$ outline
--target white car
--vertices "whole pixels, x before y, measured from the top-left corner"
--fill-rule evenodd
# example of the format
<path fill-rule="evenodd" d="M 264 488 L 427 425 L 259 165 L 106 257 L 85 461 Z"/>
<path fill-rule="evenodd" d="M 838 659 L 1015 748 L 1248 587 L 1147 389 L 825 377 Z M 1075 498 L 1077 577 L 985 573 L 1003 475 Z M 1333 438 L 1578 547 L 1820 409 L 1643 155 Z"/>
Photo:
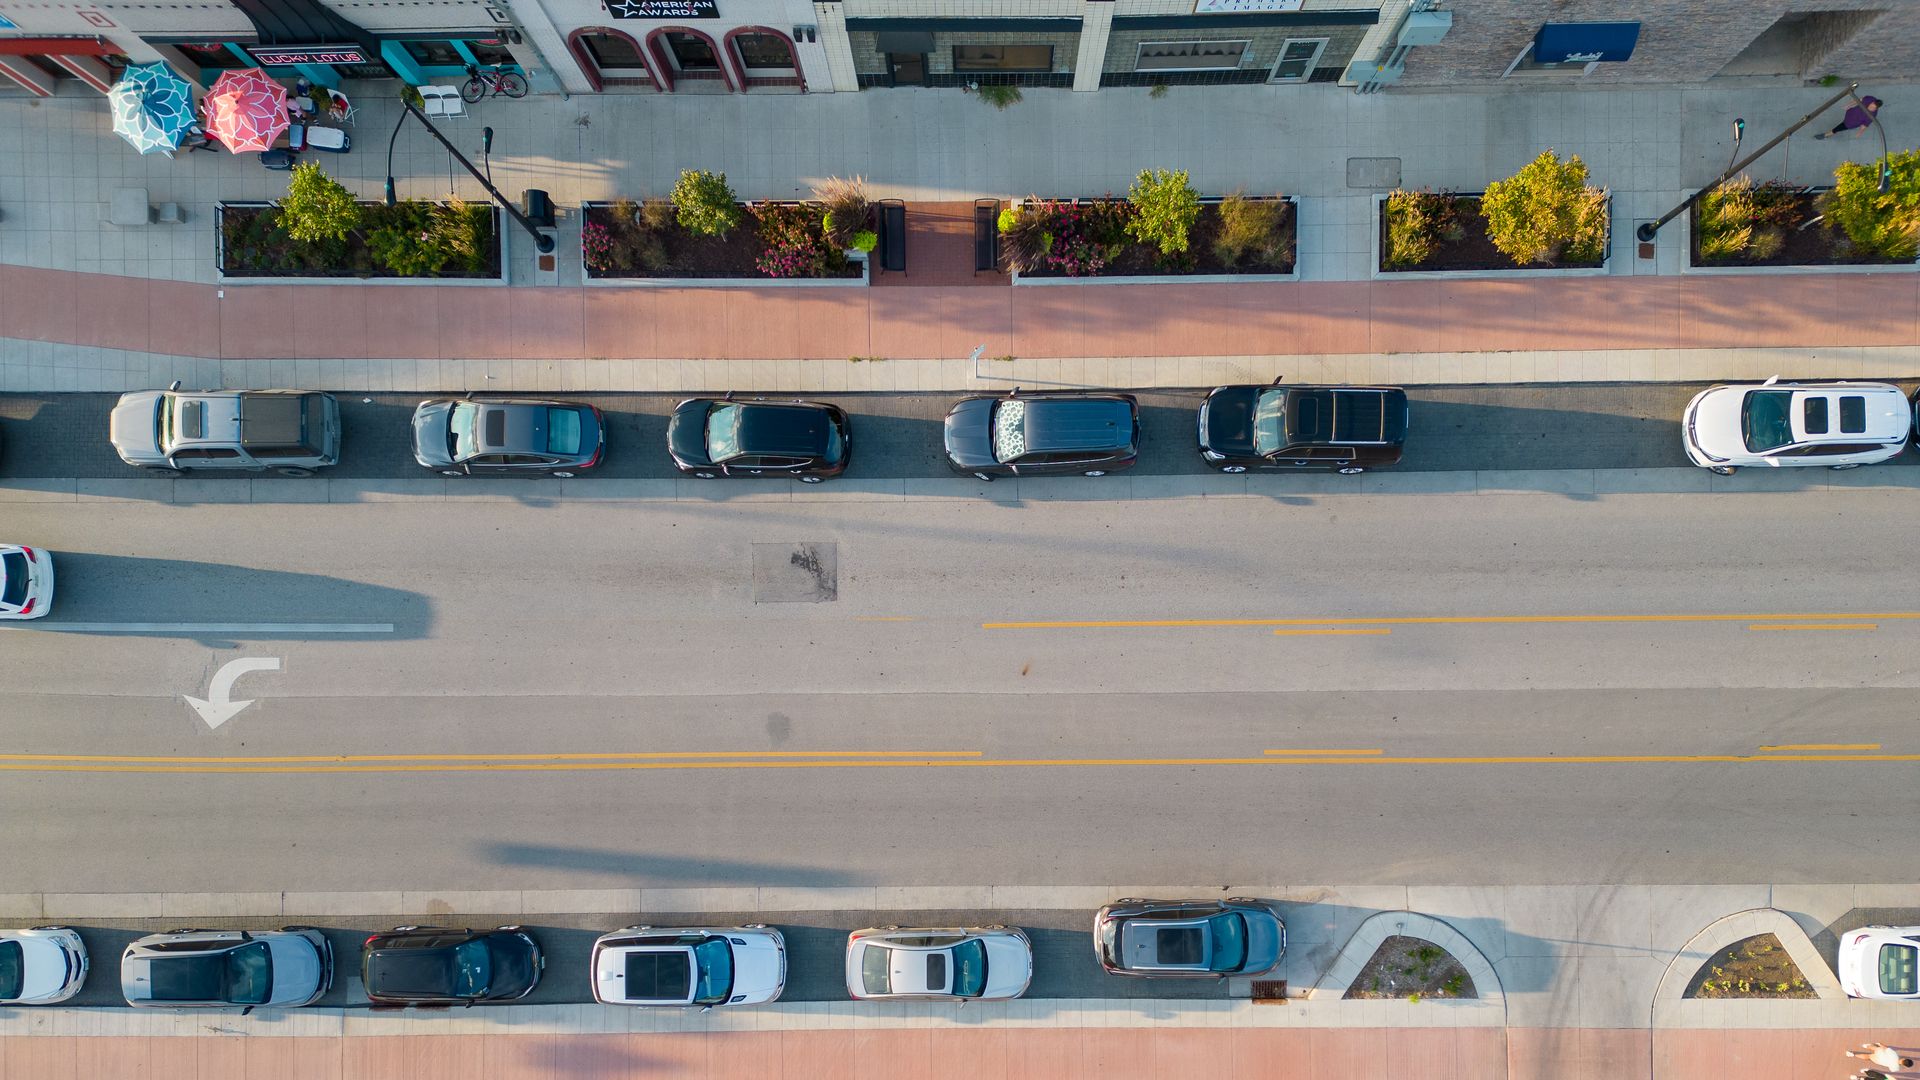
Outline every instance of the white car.
<path fill-rule="evenodd" d="M 702 1007 L 764 1004 L 779 999 L 784 989 L 786 958 L 783 935 L 765 926 L 722 928 L 662 928 L 635 926 L 604 935 L 595 941 L 592 957 L 593 994 L 597 1002 L 616 1005 Z"/>
<path fill-rule="evenodd" d="M 934 929 L 887 928 L 859 930 L 850 935 L 846 957 L 846 983 L 849 994 L 856 1000 L 890 999 L 1003 1000 L 1021 997 L 1030 983 L 1033 969 L 1031 943 L 1023 931 L 1001 927 Z"/>
<path fill-rule="evenodd" d="M 54 586 L 53 558 L 46 550 L 0 543 L 0 620 L 19 620 L 41 618 L 51 609 Z"/>
<path fill-rule="evenodd" d="M 1913 1000 L 1920 999 L 1920 926 L 1895 927 L 1874 925 L 1843 934 L 1837 955 L 1839 980 L 1845 992 L 1852 997 Z"/>
<path fill-rule="evenodd" d="M 1690 461 L 1721 475 L 1731 475 L 1739 466 L 1823 466 L 1840 470 L 1888 460 L 1902 452 L 1914 417 L 1899 387 L 1881 383 L 1781 384 L 1777 376 L 1759 384 L 1715 386 L 1699 394 L 1687 405 L 1683 420 L 1683 446 Z"/>
<path fill-rule="evenodd" d="M 52 1004 L 68 1000 L 81 990 L 88 972 L 89 962 L 87 950 L 78 933 L 69 927 L 44 926 L 23 930 L 0 930 L 0 1004 L 15 1005 Z"/>

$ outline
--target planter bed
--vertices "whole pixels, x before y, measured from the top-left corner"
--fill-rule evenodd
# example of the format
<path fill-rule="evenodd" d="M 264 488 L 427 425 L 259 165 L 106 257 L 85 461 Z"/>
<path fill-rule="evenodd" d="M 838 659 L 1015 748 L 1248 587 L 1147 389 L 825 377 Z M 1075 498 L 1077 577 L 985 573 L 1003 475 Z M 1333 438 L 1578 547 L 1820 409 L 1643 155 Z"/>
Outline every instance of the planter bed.
<path fill-rule="evenodd" d="M 499 284 L 505 282 L 506 242 L 499 209 L 481 204 L 469 204 L 487 213 L 490 223 L 484 269 L 451 268 L 434 274 L 403 276 L 375 262 L 366 237 L 380 225 L 389 208 L 382 203 L 361 203 L 367 219 L 344 243 L 344 254 L 337 264 L 321 264 L 312 247 L 275 234 L 268 220 L 279 211 L 271 202 L 223 202 L 216 205 L 216 269 L 221 280 L 237 282 L 326 283 L 373 281 L 400 284 Z"/>
<path fill-rule="evenodd" d="M 1842 268 L 1874 270 L 1915 269 L 1920 265 L 1912 260 L 1892 260 L 1856 254 L 1844 232 L 1824 221 L 1810 226 L 1802 227 L 1819 214 L 1815 201 L 1826 188 L 1813 188 L 1792 196 L 1795 207 L 1791 221 L 1782 227 L 1783 242 L 1779 250 L 1768 257 L 1758 258 L 1749 249 L 1727 258 L 1703 261 L 1700 255 L 1700 206 L 1698 202 L 1688 210 L 1687 221 L 1688 270 L 1704 272 L 1764 271 L 1769 269 Z"/>
<path fill-rule="evenodd" d="M 755 204 L 741 204 L 741 223 L 723 236 L 698 235 L 673 222 L 652 230 L 618 221 L 614 203 L 590 202 L 583 205 L 583 243 L 587 228 L 607 229 L 614 243 L 610 267 L 596 268 L 582 263 L 588 282 L 675 285 L 862 285 L 867 280 L 864 258 L 828 249 L 822 240 L 825 266 L 820 274 L 773 275 L 760 265 L 769 248 L 761 236 L 761 223 L 750 208 Z M 662 256 L 654 270 L 638 264 L 634 245 L 647 233 L 658 238 Z M 779 206 L 800 206 L 809 204 L 775 203 Z"/>
<path fill-rule="evenodd" d="M 1231 266 L 1213 250 L 1222 228 L 1220 208 L 1223 197 L 1202 197 L 1199 214 L 1189 231 L 1188 252 L 1192 262 L 1185 268 L 1165 268 L 1155 246 L 1127 237 L 1120 241 L 1115 256 L 1093 271 L 1072 274 L 1062 267 L 1047 265 L 1012 273 L 1014 285 L 1157 283 L 1181 283 L 1191 281 L 1297 281 L 1297 200 L 1293 197 L 1248 199 L 1252 202 L 1279 203 L 1284 207 L 1277 230 L 1284 255 L 1272 264 L 1258 264 L 1247 258 Z M 1118 198 L 1055 200 L 1061 205 L 1082 207 L 1125 202 Z"/>
<path fill-rule="evenodd" d="M 1496 248 L 1487 234 L 1487 223 L 1480 211 L 1480 192 L 1454 195 L 1454 201 L 1461 206 L 1460 220 L 1461 234 L 1457 239 L 1441 241 L 1429 259 L 1404 268 L 1388 269 L 1384 264 L 1389 242 L 1389 224 L 1386 209 L 1388 194 L 1374 195 L 1376 225 L 1373 244 L 1373 275 L 1380 278 L 1410 277 L 1489 276 L 1534 276 L 1542 274 L 1587 275 L 1605 273 L 1611 246 L 1611 236 L 1601 258 L 1588 261 L 1565 261 L 1540 265 L 1516 266 L 1511 258 Z"/>

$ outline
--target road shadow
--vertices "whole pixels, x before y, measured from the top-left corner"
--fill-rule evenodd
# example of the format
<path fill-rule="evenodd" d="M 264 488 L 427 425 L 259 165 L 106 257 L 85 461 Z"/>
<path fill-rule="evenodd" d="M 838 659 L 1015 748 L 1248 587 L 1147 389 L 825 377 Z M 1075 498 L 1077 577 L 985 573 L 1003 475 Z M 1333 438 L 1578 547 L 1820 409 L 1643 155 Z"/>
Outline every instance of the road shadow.
<path fill-rule="evenodd" d="M 486 865 L 608 875 L 619 887 L 668 888 L 698 887 L 703 888 L 751 887 L 775 880 L 792 887 L 825 887 L 855 884 L 844 874 L 826 867 L 713 858 L 660 855 L 628 850 L 498 841 L 480 844 L 477 855 Z"/>
<path fill-rule="evenodd" d="M 433 630 L 434 615 L 431 601 L 424 594 L 326 575 L 269 570 L 218 563 L 58 550 L 53 553 L 56 576 L 55 606 L 47 617 L 16 625 L 45 632 L 158 637 L 187 637 L 219 648 L 235 645 L 226 636 L 187 629 L 159 629 L 134 632 L 69 626 L 73 624 L 155 624 L 180 628 L 200 624 L 391 624 L 392 632 L 325 634 L 328 640 L 402 640 L 423 638 Z"/>

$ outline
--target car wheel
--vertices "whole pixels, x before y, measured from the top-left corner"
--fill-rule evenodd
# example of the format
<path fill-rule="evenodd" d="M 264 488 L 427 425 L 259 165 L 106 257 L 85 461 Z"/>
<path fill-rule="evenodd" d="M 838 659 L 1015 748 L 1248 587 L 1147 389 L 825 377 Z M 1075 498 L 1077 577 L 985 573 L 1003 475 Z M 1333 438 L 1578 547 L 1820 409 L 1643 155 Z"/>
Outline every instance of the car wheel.
<path fill-rule="evenodd" d="M 695 472 L 691 474 L 698 478 L 705 479 L 712 479 L 716 478 L 717 474 L 712 472 Z"/>
<path fill-rule="evenodd" d="M 302 467 L 285 466 L 275 468 L 275 472 L 282 476 L 291 477 L 310 477 L 315 475 L 314 470 Z"/>
<path fill-rule="evenodd" d="M 557 478 L 573 478 L 576 474 L 571 471 L 566 471 L 554 471 L 549 474 Z"/>
<path fill-rule="evenodd" d="M 1221 467 L 1220 471 L 1224 473 L 1233 474 L 1244 473 L 1248 471 L 1246 466 L 1234 465 Z"/>
<path fill-rule="evenodd" d="M 1290 463 L 1295 466 L 1302 467 L 1308 466 L 1313 463 L 1309 460 L 1295 460 Z"/>
<path fill-rule="evenodd" d="M 979 471 L 975 471 L 972 475 L 977 479 L 986 482 L 993 482 L 996 478 L 989 474 Z"/>
<path fill-rule="evenodd" d="M 808 475 L 797 477 L 801 483 L 813 484 L 823 483 L 824 477 Z"/>
<path fill-rule="evenodd" d="M 1829 467 L 1832 471 L 1839 471 L 1848 470 L 1860 467 L 1861 463 L 1849 463 L 1833 465 Z"/>
<path fill-rule="evenodd" d="M 1710 466 L 1709 471 L 1717 475 L 1728 476 L 1734 475 L 1736 468 L 1731 466 Z"/>
<path fill-rule="evenodd" d="M 1366 471 L 1363 467 L 1350 466 L 1338 468 L 1337 472 L 1341 475 L 1355 475 L 1360 474 Z"/>
<path fill-rule="evenodd" d="M 460 470 L 445 469 L 443 470 L 438 470 L 440 475 L 452 477 L 459 477 L 464 475 Z"/>
<path fill-rule="evenodd" d="M 1099 477 L 1107 474 L 1106 470 L 1086 470 L 1082 474 L 1089 477 Z"/>

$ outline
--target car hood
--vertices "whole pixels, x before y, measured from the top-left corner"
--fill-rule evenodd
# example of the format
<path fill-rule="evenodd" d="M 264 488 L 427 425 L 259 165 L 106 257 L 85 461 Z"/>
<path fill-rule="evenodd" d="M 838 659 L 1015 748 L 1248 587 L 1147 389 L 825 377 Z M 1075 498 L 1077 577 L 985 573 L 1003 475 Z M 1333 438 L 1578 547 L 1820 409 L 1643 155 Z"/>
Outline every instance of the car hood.
<path fill-rule="evenodd" d="M 709 399 L 691 399 L 676 406 L 668 425 L 668 439 L 669 449 L 674 458 L 687 465 L 700 466 L 712 465 L 706 445 L 706 419 L 712 403 Z"/>
<path fill-rule="evenodd" d="M 1030 945 L 1018 938 L 994 935 L 981 938 L 987 950 L 987 983 L 982 996 L 986 998 L 1005 998 L 1016 997 L 1024 991 L 1030 982 L 1033 968 Z"/>
<path fill-rule="evenodd" d="M 1284 928 L 1279 919 L 1266 911 L 1242 909 L 1241 913 L 1247 925 L 1247 957 L 1240 974 L 1255 975 L 1266 972 L 1278 964 L 1284 950 L 1285 938 Z"/>
<path fill-rule="evenodd" d="M 1747 387 L 1717 387 L 1703 392 L 1695 398 L 1691 406 L 1692 417 L 1690 431 L 1695 447 L 1709 456 L 1726 459 L 1747 455 L 1742 428 L 1742 409 Z"/>
<path fill-rule="evenodd" d="M 51 940 L 38 936 L 25 935 L 10 939 L 18 942 L 22 953 L 23 976 L 21 998 L 32 999 L 56 994 L 67 985 L 66 961 L 59 946 Z"/>
<path fill-rule="evenodd" d="M 273 983 L 268 1005 L 302 1004 L 316 996 L 325 980 L 324 960 L 311 941 L 300 935 L 291 933 L 266 939 L 271 953 Z"/>
<path fill-rule="evenodd" d="M 449 466 L 453 463 L 448 447 L 449 419 L 453 403 L 448 401 L 426 401 L 417 407 L 412 420 L 414 451 L 417 463 L 430 468 Z"/>
<path fill-rule="evenodd" d="M 966 398 L 954 406 L 946 417 L 944 433 L 945 449 L 950 459 L 962 468 L 984 467 L 998 464 L 993 455 L 991 428 L 992 411 L 998 399 L 988 397 Z"/>
<path fill-rule="evenodd" d="M 1254 417 L 1262 387 L 1232 386 L 1217 389 L 1207 398 L 1205 423 L 1201 430 L 1202 449 L 1230 456 L 1253 456 L 1255 452 Z"/>
<path fill-rule="evenodd" d="M 762 937 L 744 937 L 738 939 L 746 944 L 732 944 L 734 978 L 731 997 L 746 996 L 745 1004 L 769 1002 L 778 998 L 783 990 L 785 974 L 785 954 L 772 940 Z"/>
<path fill-rule="evenodd" d="M 161 391 L 140 391 L 123 395 L 110 414 L 110 441 L 122 458 L 130 462 L 165 460 L 158 443 L 158 411 L 167 395 Z"/>

